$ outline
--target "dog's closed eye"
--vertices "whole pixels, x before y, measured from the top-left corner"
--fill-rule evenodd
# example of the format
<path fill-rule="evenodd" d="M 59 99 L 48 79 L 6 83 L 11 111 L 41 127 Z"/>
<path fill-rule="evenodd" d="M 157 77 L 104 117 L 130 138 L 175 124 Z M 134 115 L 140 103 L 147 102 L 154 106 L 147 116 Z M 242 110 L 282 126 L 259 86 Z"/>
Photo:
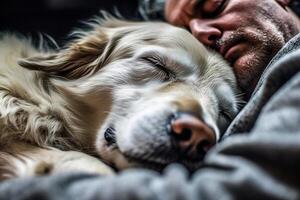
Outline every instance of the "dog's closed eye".
<path fill-rule="evenodd" d="M 161 57 L 154 54 L 152 55 L 144 55 L 140 57 L 140 59 L 141 61 L 149 63 L 149 64 L 162 72 L 163 72 L 163 81 L 168 81 L 177 79 L 175 73 L 171 71 L 171 70 L 167 68 L 165 60 Z"/>

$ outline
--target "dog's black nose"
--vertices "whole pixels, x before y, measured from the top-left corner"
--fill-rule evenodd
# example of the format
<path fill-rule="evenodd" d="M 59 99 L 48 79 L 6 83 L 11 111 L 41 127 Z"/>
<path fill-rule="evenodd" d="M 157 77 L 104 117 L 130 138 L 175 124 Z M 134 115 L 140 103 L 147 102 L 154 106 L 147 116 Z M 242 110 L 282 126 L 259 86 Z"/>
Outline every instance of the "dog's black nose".
<path fill-rule="evenodd" d="M 178 113 L 172 118 L 170 126 L 171 128 L 170 133 L 175 145 L 178 149 L 182 156 L 187 156 L 187 158 L 194 158 L 192 159 L 202 158 L 206 153 L 216 142 L 214 131 L 206 125 L 206 124 L 196 117 L 190 114 L 186 113 Z"/>
<path fill-rule="evenodd" d="M 111 127 L 110 127 L 106 129 L 104 133 L 104 137 L 107 142 L 109 145 L 114 143 L 116 142 L 115 133 L 115 129 Z"/>

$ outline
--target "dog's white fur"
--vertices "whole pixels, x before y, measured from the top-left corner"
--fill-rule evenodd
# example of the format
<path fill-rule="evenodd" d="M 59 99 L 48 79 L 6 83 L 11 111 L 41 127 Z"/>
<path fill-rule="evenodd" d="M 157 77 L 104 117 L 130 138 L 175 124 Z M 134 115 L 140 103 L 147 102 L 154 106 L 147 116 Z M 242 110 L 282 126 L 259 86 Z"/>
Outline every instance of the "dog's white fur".
<path fill-rule="evenodd" d="M 237 90 L 234 76 L 229 66 L 216 54 L 207 49 L 202 45 L 185 30 L 162 23 L 137 23 L 121 21 L 114 19 L 96 21 L 90 24 L 92 30 L 86 31 L 78 31 L 73 34 L 75 38 L 62 49 L 57 51 L 34 47 L 28 39 L 6 34 L 1 35 L 0 44 L 0 127 L 1 131 L 0 138 L 1 151 L 5 153 L 7 148 L 14 152 L 20 152 L 12 145 L 19 141 L 29 143 L 37 148 L 47 148 L 51 147 L 66 150 L 74 150 L 101 157 L 106 162 L 119 169 L 142 165 L 139 160 L 164 165 L 177 160 L 170 151 L 161 158 L 154 149 L 164 146 L 168 148 L 170 143 L 164 133 L 165 121 L 171 113 L 180 111 L 192 113 L 199 117 L 215 131 L 217 140 L 220 136 L 220 129 L 224 129 L 230 121 L 223 114 L 232 118 L 237 112 Z M 110 125 L 116 129 L 116 144 L 108 145 L 103 133 Z M 168 70 L 162 70 L 160 65 L 164 66 Z"/>

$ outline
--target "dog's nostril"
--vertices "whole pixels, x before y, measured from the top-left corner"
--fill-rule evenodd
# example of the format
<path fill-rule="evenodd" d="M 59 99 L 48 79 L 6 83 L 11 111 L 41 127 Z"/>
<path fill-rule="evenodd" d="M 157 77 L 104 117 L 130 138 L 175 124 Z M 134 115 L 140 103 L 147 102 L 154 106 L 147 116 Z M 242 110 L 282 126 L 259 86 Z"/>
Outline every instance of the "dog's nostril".
<path fill-rule="evenodd" d="M 104 137 L 108 144 L 112 144 L 116 142 L 115 133 L 115 129 L 111 127 L 110 127 L 106 129 L 104 135 Z"/>
<path fill-rule="evenodd" d="M 183 128 L 179 133 L 172 131 L 172 133 L 175 139 L 181 141 L 186 141 L 190 139 L 192 135 L 192 131 L 191 130 L 187 128 Z"/>
<path fill-rule="evenodd" d="M 208 140 L 204 140 L 200 142 L 196 147 L 197 153 L 202 154 L 206 154 L 210 147 L 211 146 L 209 141 Z"/>

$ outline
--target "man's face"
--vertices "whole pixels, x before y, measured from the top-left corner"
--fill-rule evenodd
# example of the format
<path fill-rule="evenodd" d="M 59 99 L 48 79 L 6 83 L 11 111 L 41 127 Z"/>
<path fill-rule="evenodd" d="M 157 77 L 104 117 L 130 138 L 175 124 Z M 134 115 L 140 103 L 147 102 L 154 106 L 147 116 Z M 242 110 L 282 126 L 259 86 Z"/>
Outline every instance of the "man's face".
<path fill-rule="evenodd" d="M 238 80 L 241 89 L 249 95 L 253 90 L 261 74 L 268 63 L 281 47 L 300 30 L 298 20 L 286 7 L 289 0 L 203 0 L 200 4 L 193 0 L 168 0 L 166 6 L 166 19 L 171 23 L 182 26 L 187 27 L 198 40 L 220 52 L 227 61 L 231 63 Z"/>

